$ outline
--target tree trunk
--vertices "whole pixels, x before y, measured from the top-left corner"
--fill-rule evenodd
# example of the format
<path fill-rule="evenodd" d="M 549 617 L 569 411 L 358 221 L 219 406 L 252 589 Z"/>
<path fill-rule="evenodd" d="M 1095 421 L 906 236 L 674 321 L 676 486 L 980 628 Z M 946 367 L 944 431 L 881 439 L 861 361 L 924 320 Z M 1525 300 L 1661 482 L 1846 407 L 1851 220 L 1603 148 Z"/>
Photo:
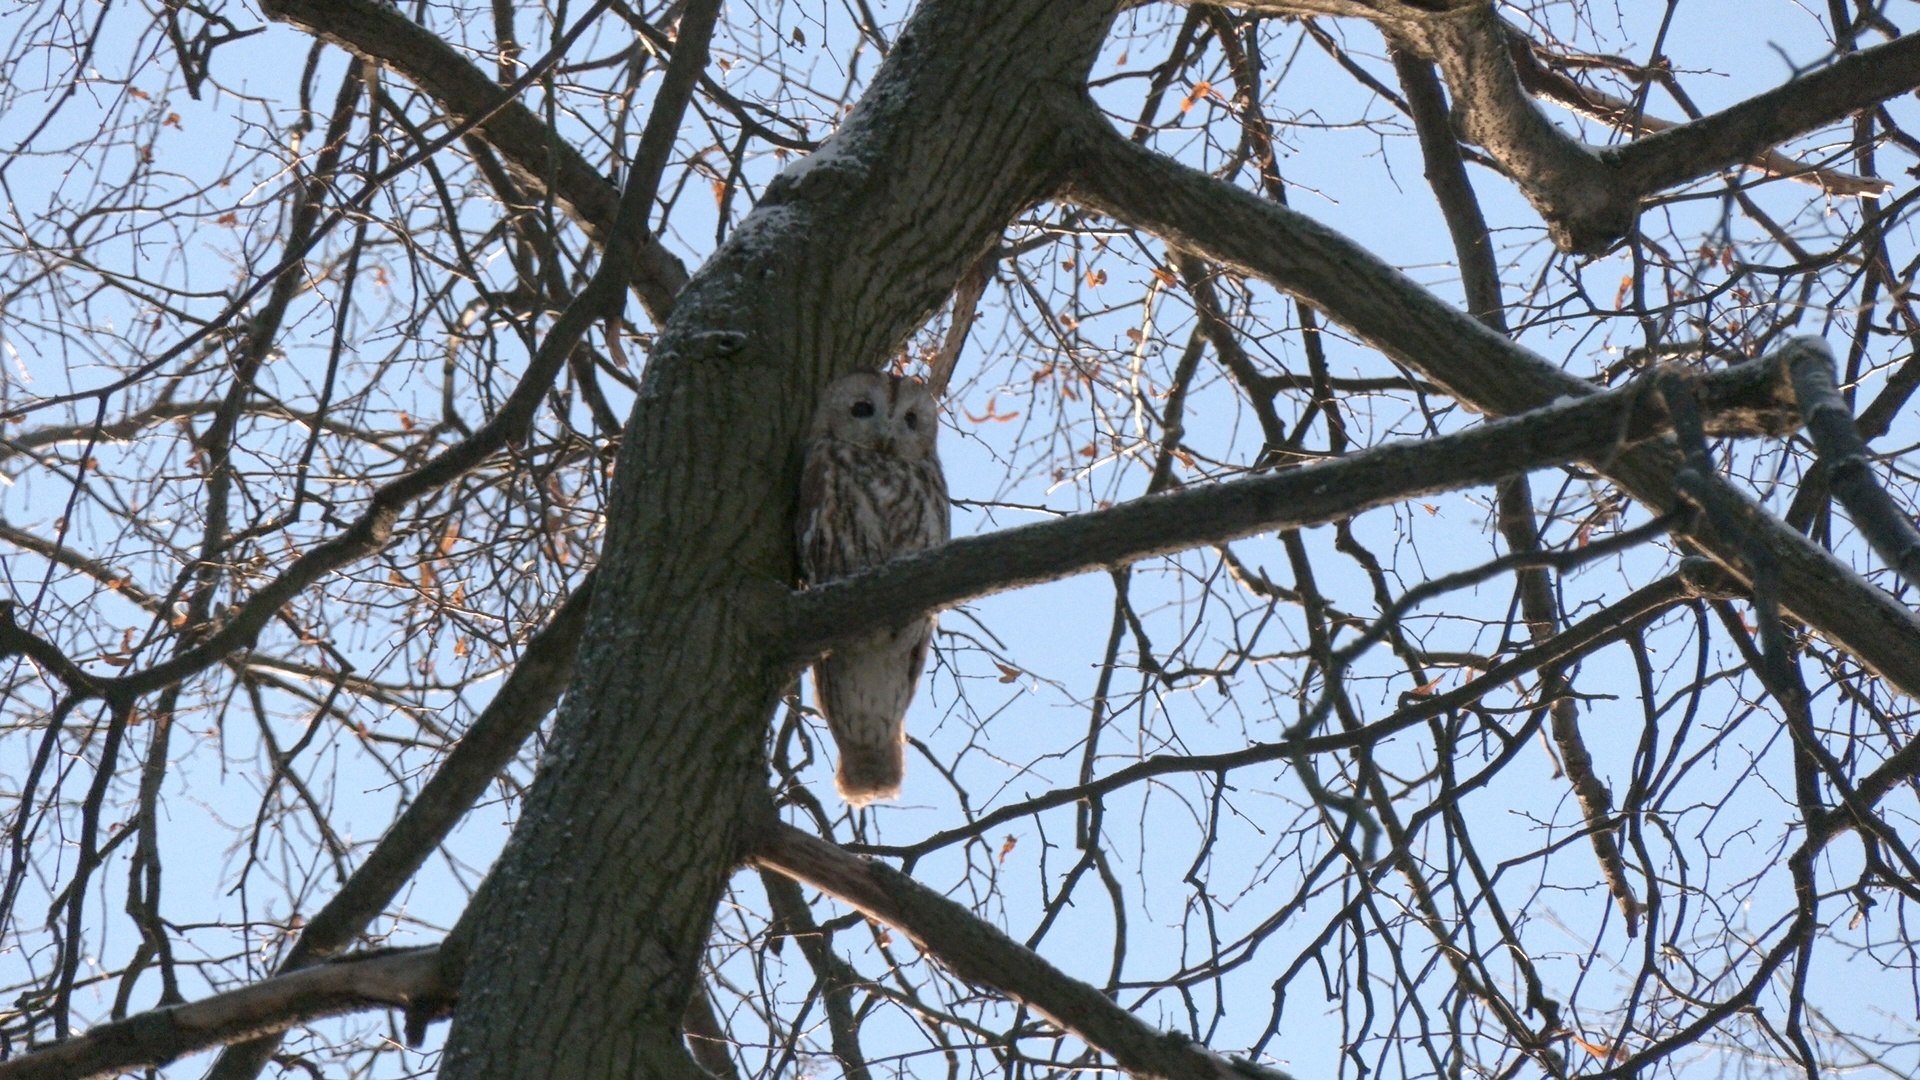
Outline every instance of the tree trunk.
<path fill-rule="evenodd" d="M 787 171 L 678 300 L 655 345 L 623 443 L 594 603 L 575 681 L 512 838 L 457 931 L 469 961 L 441 1075 L 448 1077 L 700 1076 L 677 1031 L 719 899 L 764 804 L 763 739 L 777 695 L 790 673 L 776 657 L 777 612 L 794 576 L 790 539 L 800 436 L 820 387 L 842 373 L 879 364 L 940 302 L 1016 212 L 1049 191 L 1062 95 L 1079 95 L 1114 8 L 1097 0 L 929 0 L 902 33 L 866 96 L 827 146 Z"/>

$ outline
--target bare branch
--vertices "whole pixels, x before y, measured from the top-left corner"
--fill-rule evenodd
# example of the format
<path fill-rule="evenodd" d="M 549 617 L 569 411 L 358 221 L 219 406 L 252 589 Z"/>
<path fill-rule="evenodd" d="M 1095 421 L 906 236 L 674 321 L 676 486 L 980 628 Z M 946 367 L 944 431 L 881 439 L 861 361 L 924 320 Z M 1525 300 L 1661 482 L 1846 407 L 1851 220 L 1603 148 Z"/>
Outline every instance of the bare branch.
<path fill-rule="evenodd" d="M 1466 172 L 1448 108 L 1431 64 L 1397 49 L 1393 56 L 1422 148 L 1426 175 L 1452 236 L 1469 310 L 1476 318 L 1503 334 L 1509 333 L 1499 273 L 1486 223 Z M 1557 668 L 1543 672 L 1541 696 L 1549 702 L 1552 738 L 1588 826 L 1588 834 L 1603 876 L 1621 909 L 1630 936 L 1636 936 L 1643 907 L 1630 883 L 1611 822 L 1613 816 L 1612 793 L 1597 776 L 1579 724 L 1578 704 L 1569 694 L 1564 672 Z M 1496 491 L 1497 524 L 1512 553 L 1541 550 L 1530 481 L 1523 474 L 1504 481 Z M 1561 624 L 1561 613 L 1550 573 L 1543 566 L 1517 574 L 1518 595 L 1528 632 L 1536 644 L 1552 639 Z"/>
<path fill-rule="evenodd" d="M 405 1007 L 434 987 L 438 971 L 437 946 L 355 955 L 193 1002 L 156 1009 L 92 1029 L 81 1035 L 0 1063 L 0 1080 L 76 1080 L 117 1075 L 138 1067 L 164 1064 L 182 1055 L 260 1035 L 279 1032 L 310 1020 L 385 1007 Z"/>
<path fill-rule="evenodd" d="M 1510 415 L 1566 397 L 1590 396 L 1595 388 L 1459 312 L 1343 236 L 1310 219 L 1130 143 L 1102 124 L 1087 126 L 1071 157 L 1073 172 L 1066 192 L 1087 204 L 1285 289 L 1312 303 L 1400 362 L 1416 367 L 1476 410 Z M 1920 694 L 1920 617 L 1833 557 L 1758 508 L 1717 477 L 1705 478 L 1781 564 L 1782 601 L 1797 615 L 1909 694 Z M 1678 455 L 1664 446 L 1627 450 L 1603 469 L 1640 501 L 1667 511 L 1676 506 Z M 1715 534 L 1711 523 L 1697 519 L 1688 526 L 1689 541 L 1744 579 L 1743 542 Z"/>
<path fill-rule="evenodd" d="M 715 11 L 712 3 L 695 6 L 686 16 L 685 40 L 670 68 L 662 94 L 643 134 L 640 152 L 606 232 L 602 259 L 589 282 L 556 319 L 514 391 L 486 424 L 421 467 L 377 488 L 359 519 L 346 532 L 305 552 L 286 572 L 240 605 L 233 617 L 203 644 L 144 671 L 113 681 L 116 689 L 138 694 L 166 685 L 206 667 L 234 649 L 249 647 L 272 616 L 289 600 L 324 575 L 383 547 L 402 507 L 457 479 L 492 453 L 524 438 L 545 392 L 593 322 L 620 310 L 626 287 L 645 266 L 649 247 L 647 223 L 665 162 L 697 74 L 704 68 Z"/>
<path fill-rule="evenodd" d="M 263 0 L 262 9 L 270 17 L 293 25 L 401 74 L 431 96 L 457 120 L 486 115 L 478 131 L 510 164 L 519 182 L 537 191 L 547 190 L 603 242 L 619 211 L 620 193 L 569 141 L 556 137 L 534 113 L 517 100 L 503 102 L 500 86 L 435 34 L 409 19 L 399 8 L 373 0 Z M 688 274 L 678 258 L 651 237 L 635 253 L 632 283 L 655 323 L 663 322 Z"/>
<path fill-rule="evenodd" d="M 1257 10 L 1293 13 L 1321 12 L 1358 15 L 1375 22 L 1390 39 L 1436 61 L 1444 71 L 1461 136 L 1483 149 L 1512 177 L 1546 222 L 1557 245 L 1569 252 L 1595 254 L 1607 249 L 1631 230 L 1643 197 L 1750 161 L 1771 174 L 1811 172 L 1772 148 L 1920 86 L 1920 35 L 1910 35 L 1853 54 L 1713 115 L 1677 126 L 1649 123 L 1632 108 L 1624 116 L 1614 102 L 1546 72 L 1532 52 L 1531 42 L 1501 20 L 1491 4 L 1478 3 L 1421 4 L 1392 0 L 1364 4 L 1275 1 L 1250 4 Z M 1597 151 L 1557 126 L 1534 106 L 1529 89 L 1624 129 L 1664 129 L 1620 147 Z M 1876 194 L 1885 185 L 1852 177 L 1856 194 Z"/>
<path fill-rule="evenodd" d="M 1634 103 L 1581 83 L 1543 61 L 1541 47 L 1518 28 L 1505 24 L 1513 62 L 1521 84 L 1527 91 L 1578 114 L 1607 125 L 1632 137 L 1666 131 L 1682 124 L 1650 114 Z M 1866 177 L 1810 164 L 1769 148 L 1744 163 L 1770 176 L 1792 179 L 1819 187 L 1835 196 L 1874 197 L 1892 189 L 1892 183 L 1878 177 Z"/>
<path fill-rule="evenodd" d="M 293 970 L 344 949 L 382 911 L 512 758 L 551 708 L 573 675 L 573 663 L 593 592 L 590 574 L 530 645 L 509 678 L 436 773 L 338 894 L 316 915 L 282 963 L 281 970 Z M 647 214 L 696 80 L 704 66 L 719 3 L 708 0 L 690 5 L 681 22 L 679 42 L 629 172 L 629 188 L 611 233 L 612 245 L 628 253 L 640 249 Z M 256 1076 L 278 1046 L 278 1038 L 263 1038 L 225 1052 L 209 1076 L 215 1080 Z M 568 310 L 576 310 L 594 289 L 592 282 Z"/>
<path fill-rule="evenodd" d="M 1623 185 L 1590 148 L 1561 129 L 1541 112 L 1523 90 L 1513 64 L 1504 25 L 1490 4 L 1476 4 L 1442 15 L 1411 16 L 1388 30 L 1390 36 L 1403 38 L 1439 64 L 1452 95 L 1454 123 L 1462 137 L 1480 147 L 1507 171 L 1546 221 L 1556 244 L 1564 250 L 1586 253 L 1603 251 L 1632 228 L 1642 191 Z"/>
<path fill-rule="evenodd" d="M 89 696 L 103 693 L 103 681 L 88 673 L 53 644 L 18 625 L 15 615 L 16 603 L 11 599 L 0 600 L 0 658 L 26 656 L 67 686 L 70 692 L 80 696 Z"/>
<path fill-rule="evenodd" d="M 1632 190 L 1645 195 L 1738 165 L 1780 143 L 1837 122 L 1862 109 L 1920 86 L 1920 34 L 1908 34 L 1887 43 L 1846 55 L 1825 68 L 1800 77 L 1713 114 L 1640 139 L 1602 154 Z"/>
<path fill-rule="evenodd" d="M 579 642 L 592 597 L 594 579 L 591 572 L 540 632 L 533 637 L 512 672 L 441 765 L 336 894 L 310 919 L 277 970 L 287 974 L 330 957 L 351 945 L 394 898 L 520 750 L 571 680 Z M 281 1044 L 275 1033 L 225 1049 L 208 1075 L 209 1080 L 230 1080 L 257 1075 Z"/>
<path fill-rule="evenodd" d="M 956 842 L 981 836 L 1013 820 L 1111 792 L 1153 777 L 1178 773 L 1210 773 L 1368 745 L 1480 699 L 1490 690 L 1545 667 L 1569 665 L 1641 629 L 1673 605 L 1695 596 L 1724 596 L 1732 583 L 1723 570 L 1703 558 L 1685 560 L 1680 570 L 1638 590 L 1545 641 L 1504 659 L 1455 689 L 1410 701 L 1394 712 L 1357 729 L 1287 741 L 1253 744 L 1238 750 L 1206 755 L 1157 755 L 1076 787 L 1057 788 L 1044 795 L 996 809 L 960 827 L 944 830 L 908 845 L 865 845 L 854 848 L 862 854 L 915 859 Z"/>
<path fill-rule="evenodd" d="M 1847 508 L 1856 526 L 1878 553 L 1909 583 L 1920 583 L 1920 531 L 1874 478 L 1867 446 L 1861 438 L 1851 412 L 1836 386 L 1833 356 L 1823 340 L 1803 337 L 1789 344 L 1786 358 L 1799 405 L 1821 462 L 1827 468 L 1832 492 Z"/>
<path fill-rule="evenodd" d="M 816 975 L 816 991 L 824 1001 L 832 1047 L 847 1080 L 870 1080 L 871 1074 L 860 1046 L 851 993 L 862 981 L 854 969 L 831 950 L 832 935 L 821 932 L 796 882 L 790 877 L 762 869 L 761 876 L 775 925 L 788 937 L 794 938 Z"/>
<path fill-rule="evenodd" d="M 991 252 L 974 265 L 961 280 L 954 293 L 948 329 L 940 350 L 933 362 L 928 381 L 929 392 L 937 399 L 943 397 L 972 325 L 978 313 L 978 306 L 986 286 L 992 275 L 995 258 Z"/>
<path fill-rule="evenodd" d="M 167 421 L 215 413 L 221 407 L 218 401 L 175 402 L 164 396 L 159 400 L 118 420 L 103 424 L 85 423 L 45 426 L 0 440 L 0 462 L 4 462 L 15 455 L 65 443 L 108 443 L 129 440 L 149 429 Z"/>
<path fill-rule="evenodd" d="M 1140 1077 L 1286 1080 L 1283 1073 L 1239 1060 L 1230 1061 L 1184 1038 L 1152 1028 L 1089 985 L 1067 975 L 964 908 L 883 864 L 851 855 L 834 845 L 779 821 L 769 821 L 751 857 L 757 865 L 810 885 L 911 936 L 918 947 L 960 977 L 1018 1000 L 1103 1053 L 1131 1075 Z"/>

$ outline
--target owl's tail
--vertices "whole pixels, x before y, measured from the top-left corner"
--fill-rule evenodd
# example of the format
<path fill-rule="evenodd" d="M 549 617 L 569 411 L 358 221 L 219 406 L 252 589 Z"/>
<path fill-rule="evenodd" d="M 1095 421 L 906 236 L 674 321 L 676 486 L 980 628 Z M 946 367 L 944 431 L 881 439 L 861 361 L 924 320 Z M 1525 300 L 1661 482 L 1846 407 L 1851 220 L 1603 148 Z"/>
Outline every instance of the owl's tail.
<path fill-rule="evenodd" d="M 842 743 L 835 781 L 838 792 L 849 805 L 859 807 L 876 801 L 898 798 L 905 773 L 905 740 L 895 740 L 879 746 Z"/>
<path fill-rule="evenodd" d="M 904 718 L 925 660 L 932 627 L 931 619 L 834 651 L 816 663 L 813 670 L 817 704 L 826 720 L 840 754 L 835 783 L 842 798 L 854 807 L 899 796 L 904 776 L 906 740 Z"/>

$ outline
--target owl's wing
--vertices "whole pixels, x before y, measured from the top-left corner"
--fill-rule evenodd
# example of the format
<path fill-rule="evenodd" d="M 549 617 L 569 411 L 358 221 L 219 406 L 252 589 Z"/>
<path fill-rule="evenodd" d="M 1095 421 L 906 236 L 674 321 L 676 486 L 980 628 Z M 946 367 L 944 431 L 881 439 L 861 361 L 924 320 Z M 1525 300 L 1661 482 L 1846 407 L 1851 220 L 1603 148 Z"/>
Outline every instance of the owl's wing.
<path fill-rule="evenodd" d="M 930 501 L 934 504 L 930 507 L 930 513 L 934 516 L 933 544 L 943 544 L 951 539 L 951 521 L 952 507 L 942 468 L 937 460 L 930 462 L 932 477 Z"/>
<path fill-rule="evenodd" d="M 807 583 L 814 584 L 844 575 L 843 559 L 832 539 L 832 471 L 834 466 L 827 453 L 810 449 L 804 460 L 798 512 L 795 525 L 797 549 L 801 571 Z"/>
<path fill-rule="evenodd" d="M 894 550 L 903 554 L 943 544 L 950 539 L 951 521 L 951 506 L 942 470 L 936 459 L 914 464 L 911 476 L 912 499 L 904 505 L 907 512 L 900 514 L 895 523 Z"/>

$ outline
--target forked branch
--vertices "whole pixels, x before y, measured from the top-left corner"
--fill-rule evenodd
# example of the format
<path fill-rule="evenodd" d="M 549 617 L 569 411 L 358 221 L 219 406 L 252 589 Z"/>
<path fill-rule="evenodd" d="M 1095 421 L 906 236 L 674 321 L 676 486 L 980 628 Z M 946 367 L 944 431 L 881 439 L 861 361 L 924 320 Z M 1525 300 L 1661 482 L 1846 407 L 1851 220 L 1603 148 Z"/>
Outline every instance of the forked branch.
<path fill-rule="evenodd" d="M 1608 99 L 1548 73 L 1533 54 L 1530 42 L 1500 19 L 1493 5 L 1462 0 L 1437 5 L 1406 0 L 1250 0 L 1253 10 L 1292 14 L 1322 13 L 1362 17 L 1376 24 L 1392 43 L 1436 62 L 1444 72 L 1461 136 L 1482 149 L 1515 181 L 1546 222 L 1557 246 L 1574 253 L 1601 253 L 1628 234 L 1643 198 L 1749 162 L 1772 174 L 1795 172 L 1797 165 L 1774 148 L 1920 86 L 1920 35 L 1912 34 L 1853 53 L 1714 114 L 1682 124 L 1649 124 L 1637 110 L 1610 107 Z M 1665 128 L 1614 148 L 1589 146 L 1552 122 L 1535 106 L 1530 90 L 1618 127 Z M 1849 177 L 1854 194 L 1876 193 L 1881 184 Z"/>

